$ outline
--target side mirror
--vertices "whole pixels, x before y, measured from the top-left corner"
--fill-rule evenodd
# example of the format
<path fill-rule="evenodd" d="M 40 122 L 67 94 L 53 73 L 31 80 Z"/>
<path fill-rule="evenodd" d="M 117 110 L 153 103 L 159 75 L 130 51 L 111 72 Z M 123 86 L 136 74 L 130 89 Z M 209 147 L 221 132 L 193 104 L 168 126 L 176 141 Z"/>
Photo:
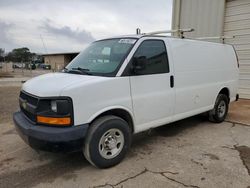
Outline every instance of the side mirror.
<path fill-rule="evenodd" d="M 138 57 L 134 57 L 132 63 L 132 72 L 136 74 L 140 71 L 144 70 L 146 68 L 147 60 L 146 56 L 142 56 Z"/>

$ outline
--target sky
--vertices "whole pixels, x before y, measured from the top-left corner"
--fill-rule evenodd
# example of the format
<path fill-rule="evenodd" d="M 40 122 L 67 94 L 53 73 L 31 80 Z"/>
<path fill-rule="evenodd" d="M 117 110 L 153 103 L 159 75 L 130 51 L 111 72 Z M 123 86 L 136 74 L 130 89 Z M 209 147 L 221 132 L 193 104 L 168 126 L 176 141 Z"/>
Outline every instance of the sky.
<path fill-rule="evenodd" d="M 172 5 L 172 0 L 83 0 L 0 0 L 0 48 L 4 48 L 6 52 L 10 51 L 15 48 L 28 47 L 32 52 L 41 53 L 77 52 L 82 50 L 93 41 L 109 37 L 120 35 L 134 34 L 138 26 L 143 32 L 147 32 L 161 30 L 166 30 L 171 28 Z"/>

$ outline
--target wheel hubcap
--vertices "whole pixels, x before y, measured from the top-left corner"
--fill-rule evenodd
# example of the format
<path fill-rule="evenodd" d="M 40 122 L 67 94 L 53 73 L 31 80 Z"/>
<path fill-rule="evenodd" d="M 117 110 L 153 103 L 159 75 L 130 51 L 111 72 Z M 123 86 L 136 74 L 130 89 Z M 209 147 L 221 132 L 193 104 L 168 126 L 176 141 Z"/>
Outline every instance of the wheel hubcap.
<path fill-rule="evenodd" d="M 106 159 L 110 159 L 116 157 L 121 151 L 124 145 L 124 136 L 122 132 L 118 129 L 111 129 L 107 131 L 106 131 L 102 136 L 99 142 L 99 152 L 103 158 L 104 157 Z"/>
<path fill-rule="evenodd" d="M 221 101 L 218 106 L 218 114 L 220 118 L 224 116 L 226 112 L 226 105 L 225 101 Z"/>

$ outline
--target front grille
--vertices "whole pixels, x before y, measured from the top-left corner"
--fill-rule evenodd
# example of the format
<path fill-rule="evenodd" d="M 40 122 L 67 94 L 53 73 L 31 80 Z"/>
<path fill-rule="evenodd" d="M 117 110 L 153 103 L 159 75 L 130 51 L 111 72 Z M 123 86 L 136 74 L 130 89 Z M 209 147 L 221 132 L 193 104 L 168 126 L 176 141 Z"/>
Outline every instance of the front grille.
<path fill-rule="evenodd" d="M 31 120 L 32 122 L 36 122 L 36 118 L 35 114 L 33 114 L 27 111 L 21 107 L 21 111 L 25 114 L 27 118 Z"/>
<path fill-rule="evenodd" d="M 38 100 L 38 98 L 26 93 L 22 91 L 20 93 L 20 98 L 24 99 L 25 100 L 29 103 L 35 106 L 37 106 Z"/>
<path fill-rule="evenodd" d="M 20 93 L 19 100 L 20 108 L 23 113 L 27 116 L 27 118 L 34 122 L 36 122 L 36 116 L 35 112 L 38 104 L 38 98 L 31 95 L 22 91 Z"/>

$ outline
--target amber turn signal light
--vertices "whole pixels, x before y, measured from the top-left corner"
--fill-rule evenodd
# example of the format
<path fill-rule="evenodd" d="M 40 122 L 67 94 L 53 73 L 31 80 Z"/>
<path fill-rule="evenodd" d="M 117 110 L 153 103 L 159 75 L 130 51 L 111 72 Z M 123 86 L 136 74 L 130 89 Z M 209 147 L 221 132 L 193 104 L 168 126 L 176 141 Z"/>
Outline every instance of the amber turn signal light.
<path fill-rule="evenodd" d="M 37 116 L 37 122 L 39 123 L 48 124 L 62 126 L 69 126 L 71 123 L 71 118 L 69 117 L 65 117 L 59 118 L 51 117 Z"/>

